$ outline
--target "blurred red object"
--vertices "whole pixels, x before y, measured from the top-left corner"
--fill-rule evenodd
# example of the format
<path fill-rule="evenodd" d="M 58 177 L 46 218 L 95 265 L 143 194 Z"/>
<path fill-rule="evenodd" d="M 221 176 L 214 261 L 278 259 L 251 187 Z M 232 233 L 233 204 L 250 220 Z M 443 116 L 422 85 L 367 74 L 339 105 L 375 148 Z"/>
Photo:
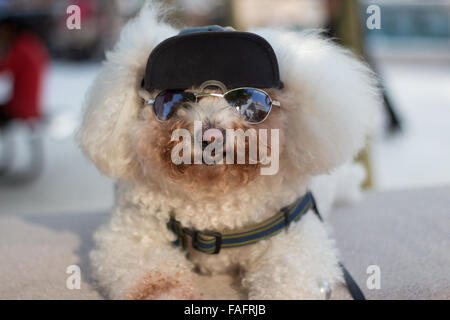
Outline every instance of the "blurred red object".
<path fill-rule="evenodd" d="M 49 60 L 49 55 L 45 46 L 39 38 L 30 32 L 20 32 L 14 39 L 10 47 L 4 56 L 0 61 L 0 72 L 9 71 L 13 76 L 14 80 L 12 96 L 10 100 L 5 106 L 6 110 L 3 110 L 12 118 L 21 119 L 36 118 L 40 117 L 42 113 L 41 104 L 41 96 L 45 70 Z"/>

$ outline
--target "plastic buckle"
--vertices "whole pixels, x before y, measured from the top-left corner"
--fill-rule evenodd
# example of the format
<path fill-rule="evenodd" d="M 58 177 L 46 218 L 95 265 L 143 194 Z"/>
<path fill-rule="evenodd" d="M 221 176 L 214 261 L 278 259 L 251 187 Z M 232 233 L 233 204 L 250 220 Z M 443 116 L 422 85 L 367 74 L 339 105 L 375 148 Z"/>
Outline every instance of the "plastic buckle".
<path fill-rule="evenodd" d="M 184 247 L 185 246 L 184 243 L 185 242 L 184 231 L 182 227 L 181 228 L 181 223 L 178 221 L 172 216 L 171 216 L 169 222 L 168 220 L 167 226 L 177 237 L 177 238 L 173 243 L 178 246 L 180 247 Z M 179 242 L 178 243 L 178 244 L 175 243 Z"/>
<path fill-rule="evenodd" d="M 210 231 L 203 231 L 201 232 L 197 231 L 193 231 L 193 234 L 191 234 L 192 238 L 192 245 L 195 249 L 199 251 L 204 252 L 204 250 L 198 246 L 198 234 L 200 233 L 204 235 L 214 237 L 215 239 L 215 250 L 211 253 L 209 254 L 217 254 L 220 252 L 222 243 L 222 234 L 218 232 Z"/>

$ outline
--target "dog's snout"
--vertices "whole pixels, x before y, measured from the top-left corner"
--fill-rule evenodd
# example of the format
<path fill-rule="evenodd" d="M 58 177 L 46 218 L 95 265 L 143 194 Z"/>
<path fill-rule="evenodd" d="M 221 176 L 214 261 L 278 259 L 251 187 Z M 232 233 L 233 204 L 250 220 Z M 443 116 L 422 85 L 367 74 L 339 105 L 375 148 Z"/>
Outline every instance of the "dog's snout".
<path fill-rule="evenodd" d="M 224 138 L 225 136 L 225 129 L 220 126 L 216 125 L 215 124 L 208 121 L 209 122 L 204 123 L 202 127 L 202 133 L 204 136 L 206 132 L 208 136 L 209 135 L 215 135 L 213 136 L 222 135 Z"/>

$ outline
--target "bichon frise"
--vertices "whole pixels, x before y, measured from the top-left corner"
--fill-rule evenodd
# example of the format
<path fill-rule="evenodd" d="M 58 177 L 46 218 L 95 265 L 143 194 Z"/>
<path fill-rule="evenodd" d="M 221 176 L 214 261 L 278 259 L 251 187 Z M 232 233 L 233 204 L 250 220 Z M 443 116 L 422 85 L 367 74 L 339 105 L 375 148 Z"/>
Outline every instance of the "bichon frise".
<path fill-rule="evenodd" d="M 324 299 L 323 283 L 331 287 L 343 281 L 336 248 L 324 225 L 312 211 L 313 202 L 309 189 L 318 194 L 319 206 L 324 210 L 333 203 L 332 194 L 346 188 L 355 189 L 361 180 L 359 170 L 344 173 L 357 178 L 347 186 L 333 185 L 333 178 L 363 147 L 377 115 L 379 100 L 377 84 L 370 70 L 345 50 L 324 39 L 316 32 L 287 32 L 264 29 L 246 33 L 216 26 L 178 31 L 161 20 L 159 10 L 147 5 L 123 30 L 118 42 L 107 58 L 87 97 L 86 109 L 79 137 L 81 148 L 102 172 L 116 179 L 116 200 L 111 220 L 95 234 L 96 247 L 91 254 L 94 276 L 110 298 L 153 299 L 193 299 L 203 297 L 194 280 L 198 275 L 234 274 L 249 299 Z M 230 162 L 209 162 L 201 156 L 213 142 L 227 145 L 224 149 L 214 149 L 209 160 L 228 155 L 229 147 L 251 152 L 251 141 L 262 142 L 258 148 L 266 147 L 268 154 L 253 158 L 245 154 L 240 164 L 233 153 Z M 228 132 L 233 129 L 249 133 L 239 145 L 237 137 L 231 144 Z M 177 161 L 183 152 L 184 162 Z M 184 138 L 174 137 L 175 131 Z"/>

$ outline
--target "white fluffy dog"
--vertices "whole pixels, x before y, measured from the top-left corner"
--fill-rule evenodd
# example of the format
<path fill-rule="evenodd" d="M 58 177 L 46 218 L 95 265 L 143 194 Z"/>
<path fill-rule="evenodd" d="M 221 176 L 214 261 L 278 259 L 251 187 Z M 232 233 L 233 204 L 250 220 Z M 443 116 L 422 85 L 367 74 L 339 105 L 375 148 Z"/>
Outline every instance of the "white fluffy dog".
<path fill-rule="evenodd" d="M 323 223 L 312 213 L 306 214 L 285 231 L 251 245 L 221 250 L 219 254 L 206 254 L 189 247 L 185 251 L 172 245 L 176 237 L 167 227 L 171 213 L 185 227 L 200 230 L 235 230 L 254 225 L 270 217 L 312 188 L 313 180 L 321 174 L 323 181 L 315 183 L 326 187 L 324 198 L 331 204 L 333 189 L 349 188 L 354 190 L 360 181 L 360 176 L 349 186 L 331 187 L 333 174 L 353 158 L 362 147 L 377 115 L 379 103 L 377 84 L 368 68 L 349 53 L 313 32 L 294 33 L 271 30 L 254 30 L 272 45 L 277 57 L 284 89 L 267 89 L 271 97 L 281 102 L 281 108 L 273 109 L 267 120 L 256 127 L 280 129 L 280 161 L 278 174 L 261 176 L 247 166 L 243 166 L 197 165 L 177 171 L 165 158 L 170 142 L 170 131 L 181 123 L 191 129 L 192 114 L 171 123 L 172 127 L 158 122 L 152 112 L 139 95 L 139 91 L 149 53 L 161 41 L 179 32 L 159 19 L 159 10 L 147 5 L 124 29 L 116 46 L 108 55 L 102 70 L 89 91 L 84 119 L 79 135 L 80 146 L 103 173 L 117 179 L 116 200 L 111 220 L 95 234 L 96 247 L 91 255 L 94 276 L 110 298 L 153 299 L 189 299 L 203 297 L 193 279 L 199 274 L 233 273 L 250 299 L 324 299 L 320 284 L 327 281 L 332 287 L 343 280 L 334 241 L 330 239 Z M 205 117 L 213 117 L 223 128 L 248 127 L 231 109 L 223 108 L 224 99 L 205 96 L 194 105 L 196 119 L 203 121 Z"/>

